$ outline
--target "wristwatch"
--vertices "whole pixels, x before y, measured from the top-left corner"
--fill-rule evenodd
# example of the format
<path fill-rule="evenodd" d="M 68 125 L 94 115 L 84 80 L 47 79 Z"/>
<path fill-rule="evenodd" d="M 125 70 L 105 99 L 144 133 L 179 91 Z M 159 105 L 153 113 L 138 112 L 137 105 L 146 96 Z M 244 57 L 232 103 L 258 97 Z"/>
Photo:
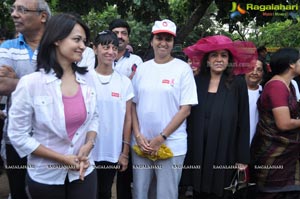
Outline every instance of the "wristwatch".
<path fill-rule="evenodd" d="M 163 138 L 165 141 L 167 138 L 167 137 L 162 131 L 160 134 Z"/>

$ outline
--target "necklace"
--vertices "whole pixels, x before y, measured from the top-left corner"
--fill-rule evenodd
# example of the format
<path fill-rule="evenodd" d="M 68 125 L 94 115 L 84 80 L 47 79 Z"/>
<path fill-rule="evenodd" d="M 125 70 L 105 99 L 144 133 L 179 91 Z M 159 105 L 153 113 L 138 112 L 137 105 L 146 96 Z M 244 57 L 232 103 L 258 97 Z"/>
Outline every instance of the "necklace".
<path fill-rule="evenodd" d="M 101 81 L 100 74 L 97 74 L 97 77 L 99 81 L 102 85 L 106 85 L 109 84 L 111 80 L 114 73 L 114 70 L 113 70 L 108 81 L 106 82 Z"/>

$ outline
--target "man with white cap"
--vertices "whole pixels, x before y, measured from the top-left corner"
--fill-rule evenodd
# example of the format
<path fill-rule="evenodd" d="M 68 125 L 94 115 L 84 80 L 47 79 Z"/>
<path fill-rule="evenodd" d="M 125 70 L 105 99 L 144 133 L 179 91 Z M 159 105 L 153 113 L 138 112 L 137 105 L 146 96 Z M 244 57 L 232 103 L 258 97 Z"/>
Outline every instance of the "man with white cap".
<path fill-rule="evenodd" d="M 133 195 L 135 199 L 148 198 L 148 193 L 156 189 L 156 198 L 178 198 L 178 186 L 181 176 L 183 163 L 187 149 L 186 117 L 190 114 L 191 106 L 198 103 L 197 96 L 196 87 L 192 71 L 188 64 L 171 56 L 171 52 L 173 48 L 176 35 L 176 25 L 171 21 L 167 19 L 160 21 L 156 21 L 153 27 L 150 41 L 154 51 L 154 58 L 142 64 L 138 67 L 135 75 L 132 81 L 134 89 L 135 96 L 133 100 L 132 118 L 133 122 L 133 145 L 135 149 L 141 151 L 142 155 L 132 152 L 133 166 Z M 160 156 L 160 153 L 165 147 L 172 152 L 172 156 L 168 158 Z"/>

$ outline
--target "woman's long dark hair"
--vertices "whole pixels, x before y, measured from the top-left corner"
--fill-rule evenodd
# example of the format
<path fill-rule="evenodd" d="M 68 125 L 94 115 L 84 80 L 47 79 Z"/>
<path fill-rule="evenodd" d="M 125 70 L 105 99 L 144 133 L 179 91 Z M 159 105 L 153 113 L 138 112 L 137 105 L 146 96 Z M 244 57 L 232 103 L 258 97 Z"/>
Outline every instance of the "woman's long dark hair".
<path fill-rule="evenodd" d="M 53 69 L 57 77 L 61 78 L 63 74 L 63 70 L 60 64 L 58 63 L 56 55 L 56 49 L 55 42 L 62 40 L 68 36 L 71 32 L 76 24 L 78 24 L 84 29 L 86 36 L 87 42 L 90 37 L 90 33 L 89 29 L 81 19 L 71 14 L 59 14 L 50 18 L 50 19 L 46 26 L 45 31 L 40 43 L 39 52 L 37 58 L 37 71 L 43 68 L 47 74 Z M 76 63 L 72 63 L 72 67 L 73 71 L 78 73 L 83 74 L 87 72 L 87 67 L 78 67 Z"/>

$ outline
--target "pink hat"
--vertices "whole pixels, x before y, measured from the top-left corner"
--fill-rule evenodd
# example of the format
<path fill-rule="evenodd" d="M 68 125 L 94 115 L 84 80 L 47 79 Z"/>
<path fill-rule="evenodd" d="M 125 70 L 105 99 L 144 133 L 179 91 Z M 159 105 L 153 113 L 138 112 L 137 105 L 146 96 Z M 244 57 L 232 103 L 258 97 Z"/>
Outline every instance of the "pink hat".
<path fill-rule="evenodd" d="M 196 60 L 201 63 L 204 56 L 206 54 L 213 51 L 226 49 L 226 50 L 230 51 L 233 57 L 234 61 L 234 66 L 233 73 L 237 75 L 238 74 L 243 74 L 247 73 L 251 71 L 255 65 L 257 59 L 257 55 L 256 46 L 251 42 L 241 41 L 237 41 L 233 42 L 229 37 L 221 35 L 216 35 L 214 36 L 209 36 L 198 40 L 195 44 L 188 47 L 183 50 L 186 55 L 192 60 Z"/>
<path fill-rule="evenodd" d="M 174 36 L 176 36 L 176 27 L 175 23 L 167 19 L 165 19 L 161 21 L 155 21 L 155 23 L 152 28 L 152 32 L 153 34 L 164 33 L 168 33 Z"/>

